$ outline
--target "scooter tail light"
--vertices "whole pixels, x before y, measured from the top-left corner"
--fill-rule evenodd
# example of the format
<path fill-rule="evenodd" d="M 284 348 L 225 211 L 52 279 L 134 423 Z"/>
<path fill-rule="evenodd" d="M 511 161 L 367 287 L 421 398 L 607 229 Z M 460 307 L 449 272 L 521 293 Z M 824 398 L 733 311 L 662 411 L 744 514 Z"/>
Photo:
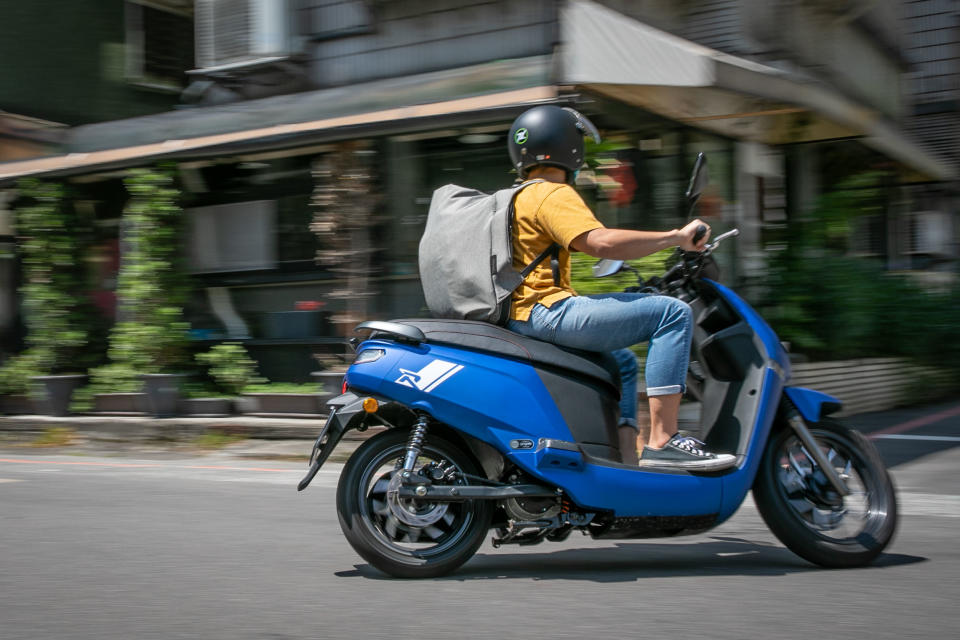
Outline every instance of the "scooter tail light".
<path fill-rule="evenodd" d="M 348 390 L 348 384 L 346 378 L 344 378 L 342 382 L 341 390 L 341 394 L 346 394 Z"/>

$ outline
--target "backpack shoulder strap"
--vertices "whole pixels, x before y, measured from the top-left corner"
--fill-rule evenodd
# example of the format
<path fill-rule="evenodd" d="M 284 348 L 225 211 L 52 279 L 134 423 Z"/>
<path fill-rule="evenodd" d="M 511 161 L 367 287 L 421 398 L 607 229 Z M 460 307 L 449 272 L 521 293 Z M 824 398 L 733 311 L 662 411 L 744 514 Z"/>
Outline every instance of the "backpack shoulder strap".
<path fill-rule="evenodd" d="M 525 280 L 536 267 L 548 257 L 551 257 L 551 269 L 555 285 L 559 286 L 559 253 L 561 249 L 560 245 L 554 242 L 545 249 L 539 254 L 520 272 L 521 278 Z M 514 198 L 522 189 L 533 184 L 545 182 L 547 181 L 539 178 L 530 180 L 514 185 Z M 513 216 L 513 211 L 511 211 L 511 220 Z M 513 203 L 511 203 L 511 210 L 513 207 Z"/>
<path fill-rule="evenodd" d="M 529 264 L 519 273 L 524 280 L 544 260 L 548 257 L 551 257 L 551 267 L 553 274 L 555 285 L 559 280 L 559 263 L 558 258 L 561 247 L 558 243 L 553 243 L 545 249 Z"/>

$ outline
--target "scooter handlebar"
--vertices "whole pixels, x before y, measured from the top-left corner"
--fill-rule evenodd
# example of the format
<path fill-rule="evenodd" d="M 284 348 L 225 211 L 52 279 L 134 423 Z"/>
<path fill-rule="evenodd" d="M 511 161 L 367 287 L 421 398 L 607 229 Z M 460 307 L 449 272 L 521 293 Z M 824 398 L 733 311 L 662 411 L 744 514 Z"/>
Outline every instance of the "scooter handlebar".
<path fill-rule="evenodd" d="M 707 225 L 703 224 L 698 225 L 692 240 L 695 246 L 705 235 L 707 231 Z"/>

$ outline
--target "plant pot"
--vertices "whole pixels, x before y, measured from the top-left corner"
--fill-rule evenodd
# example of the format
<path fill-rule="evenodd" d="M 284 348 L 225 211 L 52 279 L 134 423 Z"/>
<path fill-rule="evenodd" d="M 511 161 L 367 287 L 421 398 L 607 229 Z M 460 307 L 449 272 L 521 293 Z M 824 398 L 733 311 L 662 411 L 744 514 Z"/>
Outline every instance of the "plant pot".
<path fill-rule="evenodd" d="M 180 398 L 180 381 L 185 378 L 187 374 L 142 374 L 141 378 L 144 383 L 144 392 L 146 399 L 146 408 L 148 413 L 153 416 L 159 418 L 174 417 L 177 413 L 177 409 Z"/>
<path fill-rule="evenodd" d="M 43 394 L 37 403 L 42 414 L 61 417 L 70 414 L 69 407 L 74 391 L 87 381 L 87 375 L 50 375 L 32 377 L 31 381 L 43 387 Z"/>
<path fill-rule="evenodd" d="M 244 393 L 238 400 L 238 409 L 245 414 L 280 414 L 287 415 L 291 414 L 315 416 L 320 414 L 324 406 L 319 401 L 319 394 L 281 393 Z"/>
<path fill-rule="evenodd" d="M 146 401 L 143 393 L 106 393 L 93 395 L 93 411 L 100 413 L 131 414 L 141 414 L 146 412 Z"/>
<path fill-rule="evenodd" d="M 233 414 L 233 403 L 231 398 L 186 398 L 180 400 L 178 404 L 178 411 L 180 415 L 215 417 L 224 417 Z"/>
<path fill-rule="evenodd" d="M 15 394 L 17 395 L 4 395 L 0 396 L 0 414 L 11 415 L 28 415 L 36 413 L 34 401 L 27 395 Z"/>

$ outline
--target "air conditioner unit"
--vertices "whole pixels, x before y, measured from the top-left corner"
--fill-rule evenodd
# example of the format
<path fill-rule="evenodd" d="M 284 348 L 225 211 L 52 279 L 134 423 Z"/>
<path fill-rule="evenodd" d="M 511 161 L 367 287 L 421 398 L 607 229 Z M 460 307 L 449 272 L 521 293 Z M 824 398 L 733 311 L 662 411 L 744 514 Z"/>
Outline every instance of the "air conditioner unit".
<path fill-rule="evenodd" d="M 926 211 L 909 214 L 908 219 L 907 240 L 905 253 L 947 257 L 955 256 L 956 251 L 952 221 L 948 213 L 936 211 Z"/>
<path fill-rule="evenodd" d="M 291 52 L 290 23 L 287 0 L 197 0 L 195 15 L 195 38 L 198 67 L 202 69 L 232 65 L 238 66 L 267 59 L 288 56 Z"/>

